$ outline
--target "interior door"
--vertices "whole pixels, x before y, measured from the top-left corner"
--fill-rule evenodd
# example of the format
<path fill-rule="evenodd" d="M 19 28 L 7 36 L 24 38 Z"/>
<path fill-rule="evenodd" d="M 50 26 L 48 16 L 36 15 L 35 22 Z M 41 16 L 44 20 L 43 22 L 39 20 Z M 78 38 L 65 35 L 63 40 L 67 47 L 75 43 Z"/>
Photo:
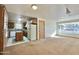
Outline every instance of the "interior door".
<path fill-rule="evenodd" d="M 43 20 L 39 20 L 39 39 L 45 39 L 45 21 Z"/>
<path fill-rule="evenodd" d="M 0 53 L 1 55 L 4 47 L 3 48 L 4 43 L 3 45 L 4 39 L 4 6 L 2 5 L 0 5 Z"/>

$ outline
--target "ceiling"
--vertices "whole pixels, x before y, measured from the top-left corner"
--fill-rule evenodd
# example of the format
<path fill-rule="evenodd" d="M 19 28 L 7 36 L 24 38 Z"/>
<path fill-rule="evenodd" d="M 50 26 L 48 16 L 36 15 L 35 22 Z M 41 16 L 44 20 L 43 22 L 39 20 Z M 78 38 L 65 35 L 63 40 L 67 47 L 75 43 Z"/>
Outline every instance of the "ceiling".
<path fill-rule="evenodd" d="M 7 4 L 5 5 L 8 12 L 16 13 L 20 15 L 30 16 L 37 17 L 44 18 L 48 20 L 55 20 L 59 19 L 59 18 L 64 16 L 66 11 L 65 10 L 66 7 L 69 8 L 70 12 L 71 10 L 71 16 L 72 14 L 75 15 L 79 14 L 79 5 L 77 4 L 73 5 L 75 4 L 70 5 L 56 4 L 37 4 L 38 8 L 38 10 L 36 10 L 36 11 L 31 9 L 31 5 L 29 4 Z"/>

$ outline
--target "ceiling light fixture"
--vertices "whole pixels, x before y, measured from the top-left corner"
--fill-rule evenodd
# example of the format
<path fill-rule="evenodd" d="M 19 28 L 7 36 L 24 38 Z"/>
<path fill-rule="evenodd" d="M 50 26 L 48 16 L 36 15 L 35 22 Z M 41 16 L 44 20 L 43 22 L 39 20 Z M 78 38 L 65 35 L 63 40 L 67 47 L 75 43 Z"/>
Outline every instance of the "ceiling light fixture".
<path fill-rule="evenodd" d="M 31 7 L 33 10 L 37 10 L 38 8 L 39 7 L 35 4 L 32 4 Z"/>
<path fill-rule="evenodd" d="M 67 9 L 66 7 L 66 14 L 70 14 L 71 12 L 68 7 Z"/>

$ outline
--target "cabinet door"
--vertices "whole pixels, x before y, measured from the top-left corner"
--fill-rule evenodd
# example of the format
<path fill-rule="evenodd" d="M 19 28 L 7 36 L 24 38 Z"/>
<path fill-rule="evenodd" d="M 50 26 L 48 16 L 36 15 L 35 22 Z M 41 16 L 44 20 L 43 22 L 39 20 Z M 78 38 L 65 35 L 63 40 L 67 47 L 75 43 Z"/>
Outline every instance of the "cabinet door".
<path fill-rule="evenodd" d="M 23 32 L 16 32 L 16 41 L 22 41 L 23 39 Z"/>
<path fill-rule="evenodd" d="M 39 39 L 45 39 L 45 21 L 43 20 L 39 20 Z"/>

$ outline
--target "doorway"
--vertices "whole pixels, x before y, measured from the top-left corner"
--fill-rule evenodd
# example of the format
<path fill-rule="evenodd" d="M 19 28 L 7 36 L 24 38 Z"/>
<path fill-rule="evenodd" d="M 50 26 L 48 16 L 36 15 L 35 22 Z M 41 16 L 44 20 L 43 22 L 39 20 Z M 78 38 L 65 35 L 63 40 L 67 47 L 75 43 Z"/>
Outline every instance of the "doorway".
<path fill-rule="evenodd" d="M 9 19 L 8 20 L 8 39 L 7 46 L 11 46 L 22 43 L 29 42 L 31 40 L 32 41 L 37 40 L 37 31 L 38 33 L 37 28 L 38 30 L 37 25 L 37 18 L 33 17 L 26 16 L 22 15 L 19 15 L 14 13 L 8 12 L 9 17 L 8 15 Z M 18 16 L 19 16 L 19 17 L 18 18 Z"/>

